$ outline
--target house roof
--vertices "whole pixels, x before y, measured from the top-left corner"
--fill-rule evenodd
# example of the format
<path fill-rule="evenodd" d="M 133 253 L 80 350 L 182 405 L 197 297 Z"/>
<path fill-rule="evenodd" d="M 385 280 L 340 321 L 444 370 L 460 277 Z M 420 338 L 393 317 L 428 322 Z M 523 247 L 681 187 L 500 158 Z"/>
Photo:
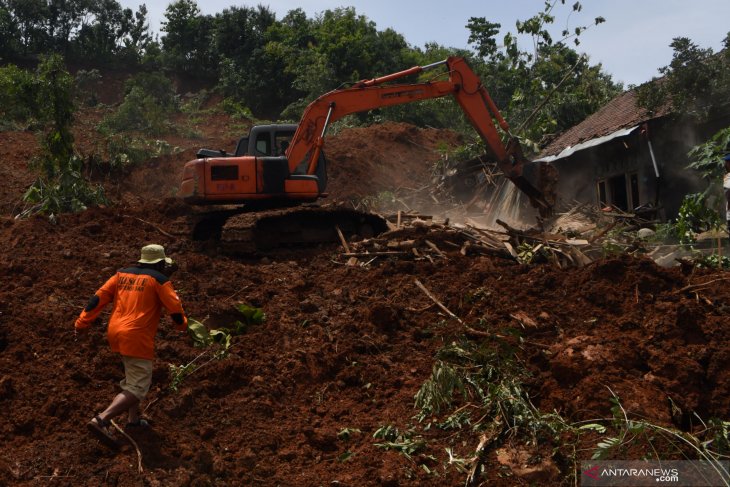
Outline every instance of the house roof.
<path fill-rule="evenodd" d="M 666 103 L 655 112 L 651 113 L 637 105 L 637 90 L 629 90 L 617 96 L 603 107 L 580 123 L 566 131 L 550 143 L 539 155 L 540 159 L 558 155 L 564 150 L 595 139 L 606 137 L 623 129 L 634 127 L 646 121 L 667 115 L 671 110 L 670 104 Z"/>

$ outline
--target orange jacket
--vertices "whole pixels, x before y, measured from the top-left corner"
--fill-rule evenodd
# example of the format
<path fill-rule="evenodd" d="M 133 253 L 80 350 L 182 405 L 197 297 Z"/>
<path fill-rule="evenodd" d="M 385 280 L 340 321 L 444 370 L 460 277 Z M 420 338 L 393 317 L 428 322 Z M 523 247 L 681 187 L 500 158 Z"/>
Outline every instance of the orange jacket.
<path fill-rule="evenodd" d="M 167 277 L 154 269 L 138 267 L 131 267 L 120 270 L 105 283 L 94 295 L 75 323 L 75 329 L 87 329 L 108 303 L 113 301 L 114 305 L 108 328 L 108 340 L 112 350 L 126 356 L 152 360 L 154 356 L 154 341 L 163 307 L 169 312 L 176 323 L 179 331 L 187 329 L 187 321 L 180 300 Z"/>

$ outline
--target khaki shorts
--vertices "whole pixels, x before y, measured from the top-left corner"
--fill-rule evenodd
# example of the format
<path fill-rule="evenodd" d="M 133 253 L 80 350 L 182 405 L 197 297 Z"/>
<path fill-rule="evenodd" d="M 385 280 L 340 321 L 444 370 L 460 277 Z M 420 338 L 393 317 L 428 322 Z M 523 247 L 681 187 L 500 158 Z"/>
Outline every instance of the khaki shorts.
<path fill-rule="evenodd" d="M 150 388 L 152 379 L 153 365 L 153 361 L 145 359 L 130 357 L 126 356 L 122 356 L 122 360 L 125 368 L 125 378 L 119 383 L 122 390 L 130 392 L 140 400 L 143 400 Z"/>

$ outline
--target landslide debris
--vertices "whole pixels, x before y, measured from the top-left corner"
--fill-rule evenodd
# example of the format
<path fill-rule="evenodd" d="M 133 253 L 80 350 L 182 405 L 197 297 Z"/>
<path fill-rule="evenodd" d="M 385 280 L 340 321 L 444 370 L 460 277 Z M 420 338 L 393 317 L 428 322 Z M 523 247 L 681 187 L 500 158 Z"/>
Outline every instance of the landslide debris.
<path fill-rule="evenodd" d="M 199 144 L 188 140 L 185 152 L 153 159 L 121 181 L 106 182 L 115 191 L 116 205 L 57 217 L 55 224 L 40 216 L 17 222 L 8 215 L 31 176 L 24 163 L 34 144 L 19 134 L 3 134 L 19 147 L 3 154 L 13 184 L 1 195 L 4 212 L 0 234 L 0 402 L 7 414 L 0 424 L 0 477 L 6 485 L 34 485 L 48 480 L 60 485 L 428 485 L 462 485 L 484 432 L 437 414 L 418 424 L 413 399 L 432 374 L 437 355 L 446 345 L 462 343 L 511 357 L 526 372 L 522 384 L 538 411 L 559 413 L 567 422 L 610 416 L 612 391 L 629 414 L 672 427 L 690 429 L 694 412 L 704 418 L 725 416 L 730 407 L 728 319 L 730 298 L 726 273 L 659 267 L 648 258 L 624 256 L 591 259 L 581 264 L 521 263 L 504 243 L 517 252 L 521 243 L 512 228 L 498 234 L 421 218 L 391 215 L 392 232 L 376 239 L 349 242 L 349 253 L 340 244 L 285 249 L 262 258 L 237 259 L 200 249 L 192 242 L 164 231 L 185 210 L 171 197 L 183 164 Z M 212 361 L 184 379 L 177 392 L 171 390 L 167 364 L 188 364 L 202 353 L 188 339 L 177 336 L 165 320 L 159 333 L 154 383 L 143 413 L 154 421 L 152 430 L 131 433 L 139 446 L 145 472 L 136 472 L 137 454 L 130 445 L 114 456 L 89 438 L 83 425 L 112 398 L 122 369 L 103 338 L 105 318 L 83 340 L 73 337 L 73 320 L 107 276 L 136 259 L 140 246 L 152 242 L 162 243 L 181 266 L 173 279 L 188 313 L 212 329 L 230 326 L 235 304 L 244 302 L 264 310 L 267 320 L 236 337 L 227 357 Z M 429 183 L 428 163 L 443 134 L 400 124 L 346 131 L 328 141 L 333 198 L 342 199 Z M 483 485 L 567 481 L 574 468 L 554 438 L 542 439 L 537 449 L 505 439 L 482 452 Z M 450 413 L 475 407 L 475 398 L 456 395 Z"/>

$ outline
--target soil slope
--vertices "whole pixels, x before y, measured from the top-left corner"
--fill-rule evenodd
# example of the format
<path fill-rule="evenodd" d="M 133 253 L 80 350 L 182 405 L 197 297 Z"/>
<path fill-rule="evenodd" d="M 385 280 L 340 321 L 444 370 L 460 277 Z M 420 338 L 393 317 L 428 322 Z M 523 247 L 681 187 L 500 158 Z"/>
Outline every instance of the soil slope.
<path fill-rule="evenodd" d="M 620 396 L 627 411 L 659 423 L 688 428 L 692 411 L 704 418 L 727 415 L 730 405 L 729 291 L 726 274 L 659 268 L 646 259 L 609 258 L 580 269 L 558 269 L 548 265 L 524 266 L 499 258 L 463 256 L 440 241 L 447 257 L 438 261 L 380 258 L 365 266 L 346 266 L 337 246 L 283 250 L 263 258 L 236 259 L 201 250 L 185 238 L 166 236 L 166 229 L 187 209 L 172 197 L 183 166 L 199 146 L 232 147 L 235 141 L 224 118 L 201 123 L 202 139 L 169 139 L 185 152 L 152 159 L 123 179 L 105 182 L 116 205 L 58 217 L 56 224 L 41 216 L 17 222 L 10 215 L 33 176 L 26 163 L 38 148 L 33 136 L 25 132 L 0 133 L 0 173 L 5 181 L 0 197 L 0 404 L 5 412 L 0 424 L 0 485 L 197 485 L 463 485 L 466 475 L 448 463 L 447 446 L 459 457 L 471 457 L 481 436 L 469 428 L 449 432 L 435 428 L 423 433 L 427 447 L 413 458 L 375 446 L 374 431 L 388 423 L 407 430 L 416 412 L 413 397 L 431 373 L 436 352 L 448 343 L 465 339 L 465 324 L 503 335 L 516 328 L 525 340 L 515 350 L 533 376 L 528 385 L 536 407 L 575 420 L 609 416 L 611 390 Z M 139 445 L 144 472 L 137 473 L 137 452 L 127 444 L 115 455 L 89 437 L 84 424 L 114 396 L 122 365 L 107 347 L 103 331 L 108 313 L 87 336 L 75 339 L 72 324 L 90 296 L 116 269 L 135 261 L 140 247 L 151 242 L 162 243 L 182 267 L 173 280 L 188 313 L 212 328 L 230 325 L 236 318 L 234 304 L 247 303 L 263 308 L 267 320 L 235 338 L 229 357 L 208 363 L 185 379 L 177 392 L 171 390 L 167 364 L 188 364 L 202 353 L 188 339 L 173 332 L 168 318 L 163 319 L 158 336 L 154 383 L 143 413 L 153 421 L 153 430 L 129 432 Z M 331 171 L 331 198 L 345 200 L 403 187 L 428 185 L 428 166 L 439 157 L 434 150 L 441 141 L 453 142 L 453 134 L 393 124 L 345 131 L 326 142 Z M 494 451 L 487 452 L 485 485 L 526 485 L 533 481 L 506 470 Z M 539 484 L 567 483 L 573 473 L 564 458 L 554 457 L 557 473 L 545 470 Z M 415 284 L 417 278 L 464 322 L 448 319 Z M 489 348 L 504 345 L 495 337 L 482 339 Z"/>

